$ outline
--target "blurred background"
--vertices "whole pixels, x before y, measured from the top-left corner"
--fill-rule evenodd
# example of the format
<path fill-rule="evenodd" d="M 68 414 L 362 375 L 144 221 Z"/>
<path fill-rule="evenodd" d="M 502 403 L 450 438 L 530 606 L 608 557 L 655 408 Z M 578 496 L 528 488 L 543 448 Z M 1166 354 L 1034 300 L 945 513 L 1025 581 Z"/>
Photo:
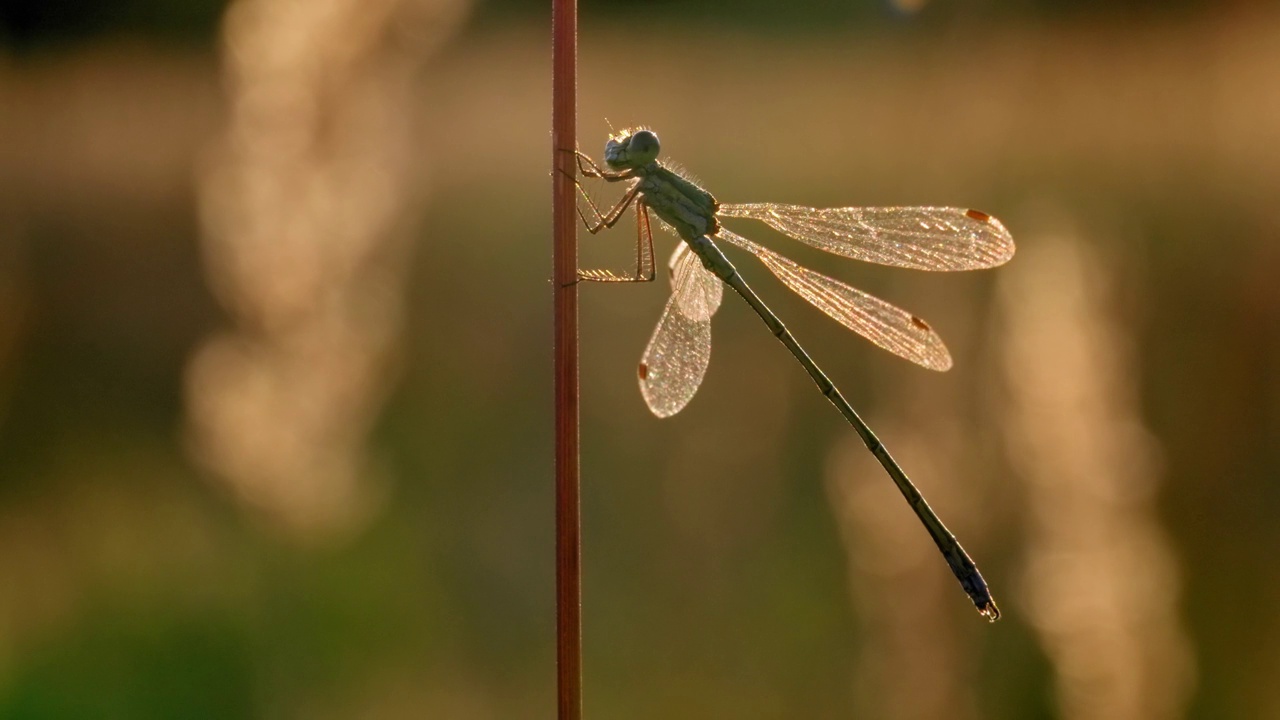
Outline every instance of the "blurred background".
<path fill-rule="evenodd" d="M 848 1 L 612 2 L 582 7 L 579 143 L 596 156 L 612 126 L 651 125 L 666 151 L 725 202 L 978 207 L 1001 218 L 1019 242 L 1015 261 L 993 272 L 931 274 L 846 263 L 740 221 L 731 228 L 924 316 L 951 346 L 955 369 L 932 374 L 874 348 L 793 297 L 749 257 L 738 266 L 875 428 L 982 567 L 1005 614 L 995 626 L 979 619 L 892 485 L 846 425 L 742 303 L 730 297 L 716 319 L 712 366 L 698 397 L 674 419 L 652 418 L 635 387 L 635 365 L 666 299 L 668 284 L 581 287 L 586 712 L 589 718 L 1280 718 L 1280 582 L 1272 552 L 1280 542 L 1280 135 L 1280 12 L 1269 2 Z M 548 4 L 456 0 L 7 0 L 0 12 L 0 718 L 538 718 L 554 714 Z M 583 238 L 583 266 L 626 265 L 634 238 L 625 221 L 616 233 Z M 657 237 L 662 262 L 675 240 Z"/>

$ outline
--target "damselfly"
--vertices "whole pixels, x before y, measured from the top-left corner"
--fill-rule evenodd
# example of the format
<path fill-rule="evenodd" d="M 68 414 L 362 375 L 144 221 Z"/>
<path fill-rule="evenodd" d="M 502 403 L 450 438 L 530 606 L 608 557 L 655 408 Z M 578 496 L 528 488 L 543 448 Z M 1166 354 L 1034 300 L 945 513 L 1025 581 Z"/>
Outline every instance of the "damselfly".
<path fill-rule="evenodd" d="M 999 221 L 977 210 L 944 207 L 816 208 L 778 204 L 721 204 L 708 192 L 658 160 L 660 145 L 657 135 L 648 129 L 622 131 L 606 142 L 603 169 L 581 152 L 576 153 L 580 174 L 605 181 L 630 183 L 620 202 L 603 214 L 583 191 L 594 220 L 582 218 L 591 234 L 615 225 L 629 207 L 634 207 L 637 225 L 636 270 L 631 276 L 601 270 L 579 271 L 580 280 L 652 282 L 654 273 L 650 209 L 684 239 L 669 261 L 673 293 L 642 356 L 638 372 L 641 392 L 652 413 L 663 418 L 679 412 L 694 396 L 708 367 L 711 346 L 710 319 L 721 303 L 724 283 L 734 289 L 755 311 L 851 425 L 896 484 L 929 533 L 977 610 L 993 622 L 1000 613 L 976 565 L 927 503 L 878 438 L 777 317 L 745 282 L 714 241 L 721 241 L 751 253 L 793 291 L 843 325 L 893 353 L 933 370 L 946 371 L 953 362 L 940 337 L 921 318 L 839 281 L 806 268 L 721 226 L 721 218 L 756 219 L 803 243 L 845 257 L 899 267 L 939 271 L 969 270 L 997 266 L 1013 257 L 1014 241 Z"/>

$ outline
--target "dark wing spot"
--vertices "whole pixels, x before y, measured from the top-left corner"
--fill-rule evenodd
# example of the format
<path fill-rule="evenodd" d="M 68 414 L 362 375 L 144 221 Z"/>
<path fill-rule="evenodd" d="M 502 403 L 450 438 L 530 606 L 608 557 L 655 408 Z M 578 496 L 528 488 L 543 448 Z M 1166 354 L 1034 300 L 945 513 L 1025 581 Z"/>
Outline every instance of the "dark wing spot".
<path fill-rule="evenodd" d="M 981 222 L 987 222 L 991 219 L 989 215 L 978 210 L 970 209 L 965 212 L 966 216 L 974 220 Z"/>
<path fill-rule="evenodd" d="M 916 316 L 912 315 L 911 320 L 912 324 L 919 329 L 926 332 L 929 332 L 931 328 L 924 320 Z"/>
<path fill-rule="evenodd" d="M 646 363 L 641 362 L 638 366 L 638 375 L 639 379 L 643 380 L 647 379 L 649 369 Z"/>

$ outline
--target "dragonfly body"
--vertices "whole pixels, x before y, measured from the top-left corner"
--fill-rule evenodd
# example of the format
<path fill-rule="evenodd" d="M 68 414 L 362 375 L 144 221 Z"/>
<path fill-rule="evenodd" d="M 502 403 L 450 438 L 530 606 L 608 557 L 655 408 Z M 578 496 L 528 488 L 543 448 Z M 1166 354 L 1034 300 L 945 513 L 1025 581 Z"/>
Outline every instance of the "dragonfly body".
<path fill-rule="evenodd" d="M 673 227 L 687 243 L 701 236 L 714 235 L 720 228 L 715 214 L 719 204 L 710 193 L 655 160 L 642 176 L 638 186 L 645 203 L 657 215 Z"/>
<path fill-rule="evenodd" d="M 759 219 L 800 240 L 837 254 L 901 266 L 940 270 L 986 267 L 1006 261 L 1013 251 L 1012 239 L 998 222 L 981 212 L 951 208 L 846 208 L 827 210 L 772 204 L 723 206 L 707 191 L 660 162 L 658 137 L 649 130 L 627 131 L 607 141 L 604 157 L 608 170 L 580 163 L 583 173 L 613 182 L 633 181 L 622 201 L 588 228 L 594 232 L 616 223 L 628 206 L 635 204 L 640 242 L 648 231 L 647 211 L 651 210 L 685 241 L 671 259 L 673 294 L 638 367 L 641 390 L 652 411 L 662 418 L 678 412 L 693 397 L 710 360 L 710 319 L 720 305 L 721 289 L 717 279 L 740 295 L 802 366 L 820 390 L 852 426 L 893 480 L 937 545 L 957 579 L 980 612 L 994 621 L 1000 614 L 977 567 L 877 437 L 780 320 L 754 292 L 712 238 L 719 239 L 754 254 L 790 288 L 835 319 L 887 349 L 934 370 L 950 368 L 950 356 L 933 330 L 917 317 L 833 279 L 814 272 L 720 226 L 720 214 Z M 583 279 L 620 279 L 600 274 L 583 273 Z M 636 280 L 653 279 L 640 276 L 644 262 L 638 262 Z"/>
<path fill-rule="evenodd" d="M 639 179 L 636 189 L 646 206 L 675 229 L 683 240 L 690 242 L 701 236 L 716 234 L 719 228 L 716 213 L 720 205 L 709 192 L 662 164 L 656 157 L 660 146 L 656 135 L 649 131 L 640 131 L 621 138 L 613 138 L 607 143 L 604 157 L 607 165 L 614 170 Z"/>

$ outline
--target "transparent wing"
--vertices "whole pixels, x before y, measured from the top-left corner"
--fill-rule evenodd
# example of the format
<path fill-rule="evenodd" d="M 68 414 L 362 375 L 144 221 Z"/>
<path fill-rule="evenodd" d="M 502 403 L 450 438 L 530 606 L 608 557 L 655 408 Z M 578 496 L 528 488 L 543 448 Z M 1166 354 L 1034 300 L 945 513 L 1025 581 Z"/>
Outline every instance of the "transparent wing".
<path fill-rule="evenodd" d="M 658 417 L 668 417 L 680 411 L 693 397 L 701 383 L 709 364 L 711 345 L 710 321 L 722 298 L 723 290 L 718 279 L 703 267 L 698 257 L 682 242 L 673 255 L 670 264 L 672 276 L 673 293 L 643 354 L 638 370 L 640 390 L 651 411 Z"/>
<path fill-rule="evenodd" d="M 681 311 L 688 317 L 696 320 L 709 319 L 719 309 L 723 296 L 723 284 L 712 274 L 703 268 L 700 261 L 685 242 L 680 241 L 669 260 L 669 271 L 673 286 L 673 296 L 678 298 Z M 677 266 L 684 262 L 694 263 L 701 272 L 693 273 L 695 282 L 683 293 L 676 292 Z"/>
<path fill-rule="evenodd" d="M 717 215 L 760 220 L 799 241 L 831 253 L 873 263 L 924 270 L 947 271 L 987 268 L 1003 264 L 1013 256 L 1015 248 L 1011 235 L 998 220 L 980 211 L 945 207 L 901 207 L 817 209 L 803 206 L 762 203 L 720 205 Z"/>
<path fill-rule="evenodd" d="M 951 367 L 952 360 L 943 341 L 923 320 L 895 306 L 848 285 L 804 267 L 722 227 L 716 237 L 754 254 L 781 280 L 793 291 L 837 321 L 883 348 L 932 370 L 945 371 Z"/>

